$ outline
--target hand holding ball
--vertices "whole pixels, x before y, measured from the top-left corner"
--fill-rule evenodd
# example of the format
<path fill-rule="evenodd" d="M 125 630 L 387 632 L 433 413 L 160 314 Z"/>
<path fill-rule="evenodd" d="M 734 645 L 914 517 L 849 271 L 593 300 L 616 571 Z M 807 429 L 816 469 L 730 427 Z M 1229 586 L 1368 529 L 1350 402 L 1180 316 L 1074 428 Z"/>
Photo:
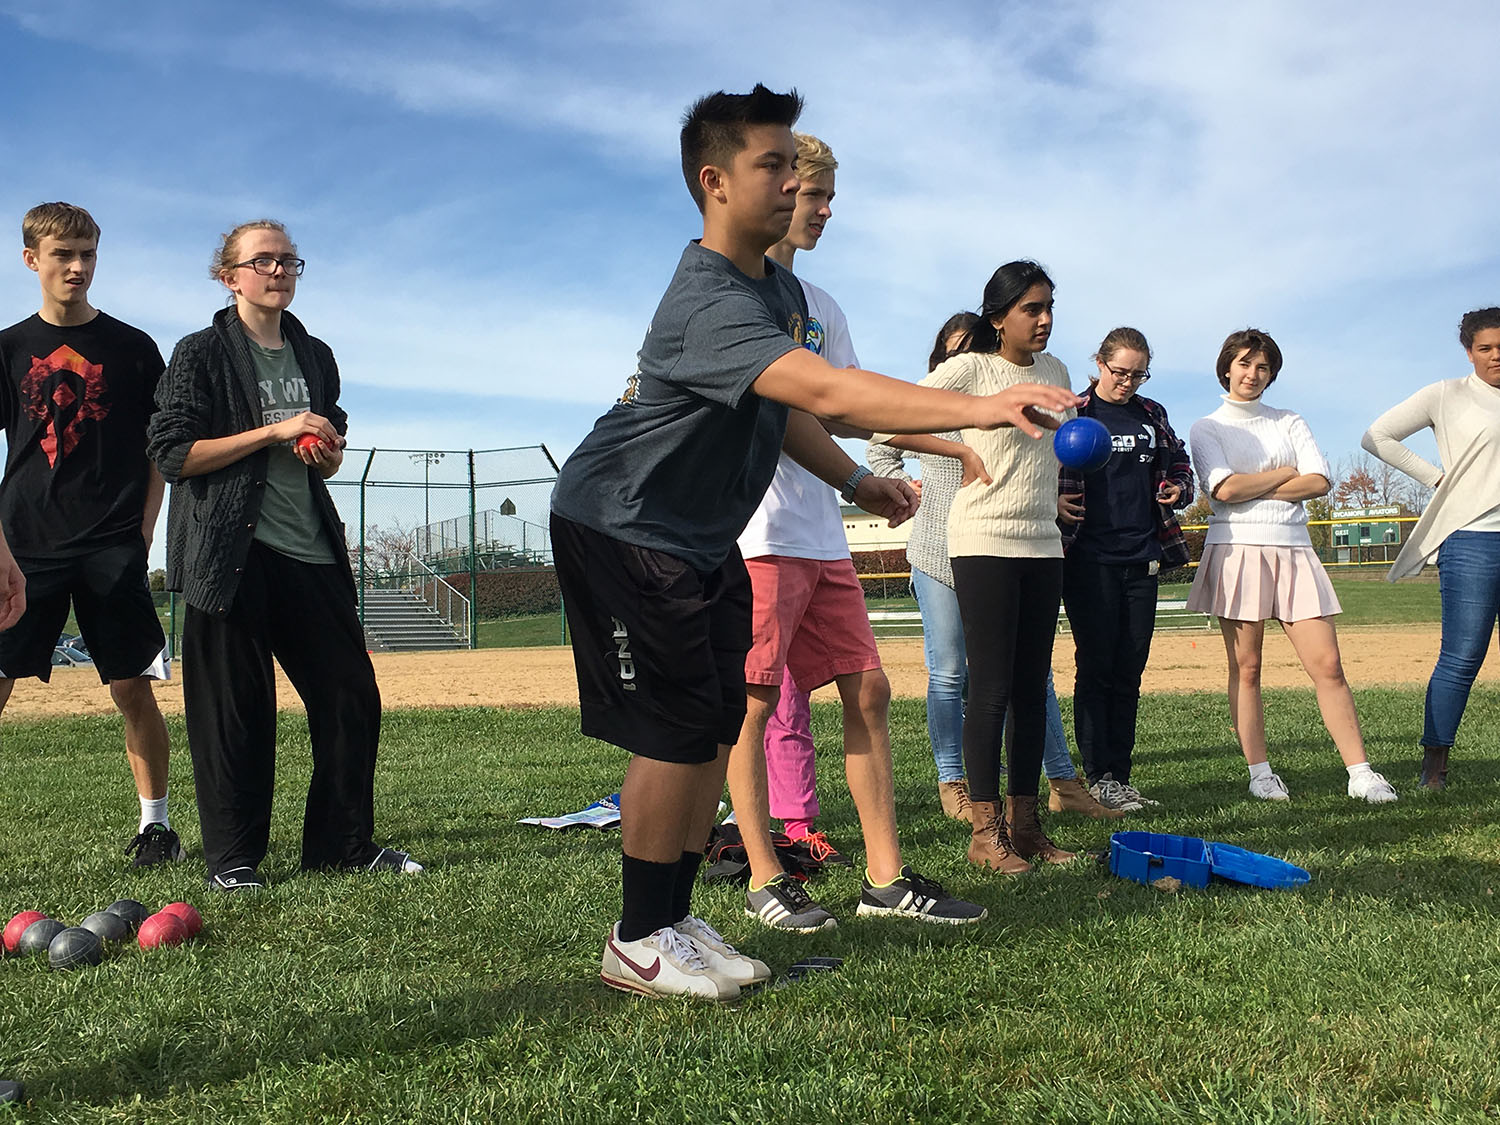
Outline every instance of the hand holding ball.
<path fill-rule="evenodd" d="M 1063 423 L 1054 436 L 1054 450 L 1058 460 L 1065 466 L 1085 473 L 1097 471 L 1107 463 L 1113 451 L 1109 430 L 1097 420 L 1085 417 L 1078 417 Z"/>
<path fill-rule="evenodd" d="M 325 450 L 329 447 L 326 442 L 316 434 L 306 433 L 295 439 L 294 446 L 297 451 L 311 456 L 315 450 L 321 449 Z"/>

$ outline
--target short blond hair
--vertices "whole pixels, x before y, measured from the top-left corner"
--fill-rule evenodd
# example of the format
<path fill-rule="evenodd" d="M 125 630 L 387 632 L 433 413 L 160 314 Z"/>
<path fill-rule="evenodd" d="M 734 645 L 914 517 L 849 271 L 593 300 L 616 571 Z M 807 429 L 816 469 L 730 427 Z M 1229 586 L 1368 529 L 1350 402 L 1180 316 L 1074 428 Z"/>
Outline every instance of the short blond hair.
<path fill-rule="evenodd" d="M 23 246 L 32 250 L 38 250 L 42 239 L 48 237 L 62 239 L 91 238 L 97 243 L 101 232 L 99 227 L 88 211 L 81 207 L 65 202 L 48 202 L 32 207 L 24 216 L 22 224 Z"/>
<path fill-rule="evenodd" d="M 838 163 L 828 145 L 817 137 L 809 134 L 793 132 L 796 149 L 797 162 L 796 171 L 800 180 L 811 180 L 822 174 L 834 172 L 838 168 Z"/>
<path fill-rule="evenodd" d="M 215 251 L 211 262 L 210 275 L 213 280 L 219 281 L 232 270 L 238 257 L 238 244 L 242 235 L 249 231 L 258 229 L 271 230 L 281 233 L 291 242 L 290 236 L 284 224 L 272 219 L 258 219 L 239 224 L 221 236 L 220 244 Z M 292 243 L 293 254 L 297 247 Z"/>

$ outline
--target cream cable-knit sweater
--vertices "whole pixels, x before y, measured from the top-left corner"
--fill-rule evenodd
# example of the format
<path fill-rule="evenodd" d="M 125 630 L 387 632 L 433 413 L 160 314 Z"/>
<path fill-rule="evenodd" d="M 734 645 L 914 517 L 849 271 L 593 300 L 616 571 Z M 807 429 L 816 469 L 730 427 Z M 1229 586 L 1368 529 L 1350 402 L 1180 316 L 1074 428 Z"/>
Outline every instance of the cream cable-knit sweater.
<path fill-rule="evenodd" d="M 1062 558 L 1061 536 L 1057 524 L 1057 463 L 1049 431 L 1038 441 L 1009 426 L 991 431 L 968 429 L 961 431 L 961 440 L 979 453 L 993 482 L 987 486 L 977 481 L 958 489 L 950 511 L 946 535 L 949 557 L 981 556 Z M 1065 364 L 1046 353 L 1037 354 L 1031 367 L 1019 367 L 995 353 L 965 353 L 946 360 L 921 381 L 921 385 L 988 396 L 1020 383 L 1041 383 L 1072 389 Z M 1069 409 L 1063 416 L 1070 419 L 1075 413 Z M 876 435 L 877 442 L 891 435 Z"/>
<path fill-rule="evenodd" d="M 1238 402 L 1225 395 L 1223 405 L 1191 426 L 1189 441 L 1192 459 L 1203 493 L 1210 495 L 1212 512 L 1204 544 L 1235 543 L 1290 546 L 1311 546 L 1303 503 L 1265 497 L 1229 504 L 1212 497 L 1213 491 L 1230 475 L 1255 473 L 1294 465 L 1299 474 L 1331 475 L 1329 466 L 1301 415 L 1267 406 L 1262 402 Z"/>
<path fill-rule="evenodd" d="M 1500 390 L 1471 373 L 1467 377 L 1430 384 L 1377 418 L 1361 440 L 1364 449 L 1436 491 L 1388 575 L 1391 581 L 1418 572 L 1434 555 L 1445 538 L 1456 530 L 1500 531 Z M 1437 468 L 1401 443 L 1403 439 L 1429 426 L 1434 432 L 1443 469 Z"/>

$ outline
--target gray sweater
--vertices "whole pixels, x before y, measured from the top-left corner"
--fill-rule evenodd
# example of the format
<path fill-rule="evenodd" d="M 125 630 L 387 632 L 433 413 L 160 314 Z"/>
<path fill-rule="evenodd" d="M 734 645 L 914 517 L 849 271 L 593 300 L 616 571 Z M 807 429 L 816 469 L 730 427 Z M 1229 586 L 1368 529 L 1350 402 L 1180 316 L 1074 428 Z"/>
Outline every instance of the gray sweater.
<path fill-rule="evenodd" d="M 211 327 L 179 340 L 156 392 L 157 411 L 149 424 L 147 452 L 172 487 L 167 536 L 167 589 L 182 592 L 190 606 L 223 616 L 232 604 L 254 535 L 265 487 L 268 450 L 262 449 L 214 472 L 183 478 L 181 472 L 190 447 L 198 440 L 226 437 L 259 428 L 263 423 L 255 370 L 247 339 L 234 307 L 218 311 Z M 311 411 L 328 418 L 339 434 L 347 433 L 347 415 L 338 405 L 339 375 L 331 350 L 321 341 L 310 336 L 295 317 L 283 311 L 280 327 L 308 384 Z M 353 583 L 341 522 L 323 478 L 309 467 L 310 486 L 353 596 Z"/>

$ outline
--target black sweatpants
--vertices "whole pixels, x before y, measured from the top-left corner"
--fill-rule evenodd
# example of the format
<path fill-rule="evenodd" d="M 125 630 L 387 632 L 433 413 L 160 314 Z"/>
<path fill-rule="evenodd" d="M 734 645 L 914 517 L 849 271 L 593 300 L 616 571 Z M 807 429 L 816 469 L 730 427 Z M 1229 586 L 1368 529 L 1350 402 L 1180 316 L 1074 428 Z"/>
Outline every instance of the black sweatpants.
<path fill-rule="evenodd" d="M 965 767 L 972 799 L 986 801 L 999 800 L 999 769 L 1007 710 L 1014 708 L 1014 735 L 1008 746 L 1007 792 L 1017 796 L 1037 796 L 1046 729 L 1046 686 L 1061 599 L 1062 558 L 1005 558 L 986 556 L 962 556 L 951 559 L 963 628 L 969 676 L 969 694 L 963 734 Z"/>
<path fill-rule="evenodd" d="M 273 656 L 279 662 L 306 706 L 314 769 L 304 815 L 301 862 L 304 869 L 363 864 L 373 858 L 373 783 L 381 715 L 380 697 L 355 606 L 354 592 L 340 566 L 304 563 L 255 542 L 251 547 L 237 593 L 227 615 L 216 615 L 188 606 L 184 627 L 182 665 L 186 719 L 205 857 L 210 875 L 241 866 L 257 867 L 267 852 L 274 783 L 276 708 Z"/>
<path fill-rule="evenodd" d="M 1142 675 L 1149 658 L 1157 605 L 1158 580 L 1149 563 L 1122 565 L 1070 558 L 1065 562 L 1063 597 L 1075 643 L 1076 677 L 1074 696 L 1075 737 L 1090 785 L 1107 773 L 1122 784 L 1130 780 Z"/>

